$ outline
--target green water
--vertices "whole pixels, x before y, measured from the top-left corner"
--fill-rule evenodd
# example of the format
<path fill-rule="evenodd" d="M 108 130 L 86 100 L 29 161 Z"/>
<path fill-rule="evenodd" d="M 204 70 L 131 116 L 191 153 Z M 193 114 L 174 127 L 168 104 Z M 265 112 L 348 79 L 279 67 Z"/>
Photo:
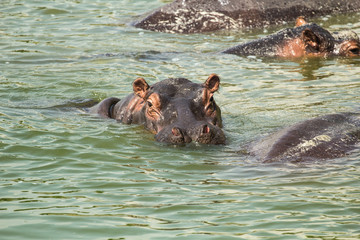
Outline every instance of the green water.
<path fill-rule="evenodd" d="M 283 27 L 261 30 L 185 35 L 172 35 L 135 29 L 127 24 L 137 15 L 162 5 L 166 1 L 90 0 L 1 0 L 0 5 L 0 232 L 1 239 L 259 239 L 360 239 L 360 151 L 335 160 L 302 164 L 261 164 L 244 150 L 247 144 L 279 128 L 301 120 L 329 113 L 359 110 L 360 72 L 360 59 L 313 59 L 294 61 L 248 58 L 219 54 L 221 50 L 241 42 L 267 35 Z M 214 96 L 222 111 L 225 131 L 229 143 L 225 146 L 206 146 L 193 144 L 183 147 L 170 146 L 156 143 L 151 133 L 136 125 L 122 125 L 110 120 L 104 120 L 70 107 L 68 103 L 91 99 L 100 100 L 110 96 L 124 97 L 132 90 L 131 83 L 136 77 L 144 77 L 150 84 L 169 77 L 184 77 L 200 83 L 212 72 L 221 76 L 221 91 Z M 349 28 L 360 34 L 360 13 L 315 19 L 331 32 Z"/>

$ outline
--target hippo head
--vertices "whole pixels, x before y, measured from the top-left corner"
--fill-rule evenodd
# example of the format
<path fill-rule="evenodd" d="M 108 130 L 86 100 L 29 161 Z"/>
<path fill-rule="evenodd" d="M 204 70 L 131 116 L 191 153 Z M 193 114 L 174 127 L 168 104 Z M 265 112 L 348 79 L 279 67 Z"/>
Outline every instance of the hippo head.
<path fill-rule="evenodd" d="M 344 56 L 351 57 L 356 56 L 360 56 L 360 41 L 358 36 L 355 32 L 348 30 L 337 32 L 331 34 L 326 30 L 319 26 L 315 24 L 309 24 L 305 21 L 304 17 L 301 16 L 297 18 L 295 26 L 299 29 L 305 28 L 301 33 L 300 37 L 304 44 L 307 54 L 314 55 L 327 55 Z"/>
<path fill-rule="evenodd" d="M 355 32 L 348 30 L 338 32 L 334 32 L 333 35 L 335 38 L 336 42 L 334 52 L 337 55 L 343 56 L 350 57 L 360 56 L 360 42 L 359 37 Z"/>
<path fill-rule="evenodd" d="M 315 24 L 309 24 L 301 33 L 300 37 L 303 41 L 305 46 L 305 50 L 307 54 L 314 55 L 326 55 L 333 51 L 334 45 L 334 39 L 330 33 L 326 30 L 322 28 Z"/>
<path fill-rule="evenodd" d="M 156 140 L 160 142 L 177 143 L 189 143 L 193 141 L 206 144 L 225 144 L 225 136 L 221 128 L 222 122 L 220 109 L 216 104 L 213 95 L 219 88 L 220 83 L 220 79 L 217 75 L 213 74 L 208 77 L 204 84 L 197 84 L 183 78 L 167 79 L 150 86 L 147 83 L 143 78 L 136 79 L 133 83 L 133 89 L 135 94 L 144 100 L 145 103 L 142 109 L 144 116 L 144 124 L 146 128 L 155 133 Z"/>

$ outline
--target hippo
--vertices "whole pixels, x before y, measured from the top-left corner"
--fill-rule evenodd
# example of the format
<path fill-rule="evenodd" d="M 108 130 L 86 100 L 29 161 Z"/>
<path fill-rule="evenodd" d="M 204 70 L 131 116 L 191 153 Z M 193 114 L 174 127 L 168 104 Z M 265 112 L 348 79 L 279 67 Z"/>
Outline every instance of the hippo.
<path fill-rule="evenodd" d="M 332 34 L 323 28 L 314 23 L 307 23 L 303 16 L 297 18 L 295 28 L 287 28 L 265 37 L 235 46 L 222 52 L 228 54 L 233 54 L 241 56 L 267 56 L 272 57 L 295 58 L 307 56 L 319 56 L 323 57 L 332 56 L 342 56 L 351 57 L 360 56 L 360 41 L 358 35 L 354 32 L 350 30 L 338 32 Z"/>
<path fill-rule="evenodd" d="M 313 160 L 321 160 L 337 158 L 344 156 L 349 152 L 359 147 L 360 139 L 360 113 L 337 113 L 326 115 L 303 121 L 274 133 L 250 145 L 249 152 L 263 162 L 277 162 L 281 161 L 294 162 Z"/>
<path fill-rule="evenodd" d="M 313 17 L 339 13 L 356 12 L 360 10 L 360 1 L 348 0 L 320 0 L 314 1 L 300 0 L 296 1 L 288 0 L 278 0 L 274 1 L 264 0 L 174 0 L 173 2 L 165 5 L 147 14 L 132 24 L 136 27 L 148 30 L 171 33 L 198 33 L 215 31 L 220 30 L 237 30 L 245 28 L 267 27 L 269 25 L 282 24 L 289 21 L 294 21 L 297 16 Z"/>
<path fill-rule="evenodd" d="M 190 143 L 192 141 L 205 144 L 224 144 L 226 139 L 222 127 L 221 109 L 217 106 L 213 95 L 219 89 L 220 83 L 220 78 L 215 74 L 211 74 L 203 84 L 194 83 L 187 79 L 183 78 L 171 78 L 163 80 L 150 86 L 143 78 L 137 78 L 133 83 L 133 92 L 121 100 L 117 98 L 111 97 L 102 101 L 90 109 L 90 113 L 94 113 L 104 118 L 110 118 L 126 124 L 142 124 L 147 129 L 155 134 L 155 139 L 160 142 L 175 144 Z"/>

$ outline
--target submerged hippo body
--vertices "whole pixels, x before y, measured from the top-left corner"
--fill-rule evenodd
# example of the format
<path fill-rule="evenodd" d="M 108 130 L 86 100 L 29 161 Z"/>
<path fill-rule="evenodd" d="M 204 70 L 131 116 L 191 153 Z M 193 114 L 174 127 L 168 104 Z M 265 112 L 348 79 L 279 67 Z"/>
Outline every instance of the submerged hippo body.
<path fill-rule="evenodd" d="M 360 113 L 339 113 L 327 115 L 304 121 L 274 133 L 256 143 L 251 146 L 250 152 L 262 161 L 266 162 L 287 161 L 296 161 L 317 160 L 337 158 L 342 156 L 359 146 L 360 140 Z"/>
<path fill-rule="evenodd" d="M 348 0 L 319 0 L 315 1 L 301 0 L 296 1 L 288 0 L 278 0 L 274 1 L 264 0 L 174 0 L 173 2 L 153 11 L 138 21 L 133 26 L 154 31 L 174 33 L 196 33 L 230 29 L 239 29 L 253 27 L 265 27 L 272 24 L 281 24 L 285 21 L 293 21 L 298 16 L 312 17 L 326 15 L 334 13 L 340 13 L 355 12 L 360 10 L 360 1 Z"/>
<path fill-rule="evenodd" d="M 177 143 L 188 143 L 192 141 L 208 144 L 225 144 L 225 136 L 221 128 L 222 122 L 220 109 L 216 104 L 213 95 L 219 88 L 220 80 L 217 75 L 211 74 L 204 84 L 194 83 L 184 78 L 168 79 L 159 82 L 149 86 L 145 80 L 141 78 L 136 79 L 133 83 L 133 88 L 134 92 L 121 100 L 117 98 L 109 98 L 104 100 L 92 108 L 90 112 L 98 114 L 103 117 L 116 119 L 117 121 L 128 124 L 143 124 L 147 129 L 156 134 L 155 139 L 160 142 Z"/>
<path fill-rule="evenodd" d="M 299 17 L 296 22 L 296 28 L 287 28 L 265 37 L 235 46 L 223 51 L 223 53 L 239 55 L 240 56 L 258 56 L 281 57 L 289 58 L 293 57 L 314 56 L 347 56 L 351 57 L 356 56 L 360 56 L 360 43 L 359 38 L 355 32 L 349 31 L 344 31 L 332 34 L 323 28 L 314 23 L 308 24 L 303 17 Z"/>

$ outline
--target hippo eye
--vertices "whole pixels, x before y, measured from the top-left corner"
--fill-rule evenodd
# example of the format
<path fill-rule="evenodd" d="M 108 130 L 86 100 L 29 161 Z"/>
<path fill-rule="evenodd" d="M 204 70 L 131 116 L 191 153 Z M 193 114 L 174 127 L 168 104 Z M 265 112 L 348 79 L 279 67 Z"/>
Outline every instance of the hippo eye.
<path fill-rule="evenodd" d="M 216 110 L 216 105 L 213 97 L 212 95 L 209 99 L 209 101 L 205 107 L 205 112 L 206 110 L 207 114 L 209 114 L 214 111 Z"/>

